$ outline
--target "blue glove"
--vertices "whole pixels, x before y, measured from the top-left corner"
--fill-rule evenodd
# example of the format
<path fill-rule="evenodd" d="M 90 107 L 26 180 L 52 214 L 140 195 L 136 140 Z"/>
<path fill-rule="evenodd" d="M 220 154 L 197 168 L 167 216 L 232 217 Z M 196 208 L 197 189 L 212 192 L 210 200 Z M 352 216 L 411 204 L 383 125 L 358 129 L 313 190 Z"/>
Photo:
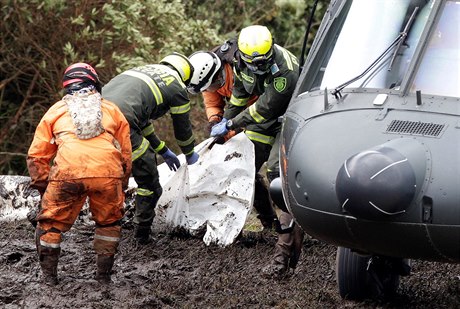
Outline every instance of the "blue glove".
<path fill-rule="evenodd" d="M 228 132 L 227 124 L 228 120 L 225 118 L 223 118 L 219 123 L 215 125 L 211 128 L 211 132 L 210 136 L 212 137 L 223 136 Z"/>
<path fill-rule="evenodd" d="M 175 171 L 180 167 L 180 162 L 176 155 L 169 149 L 164 153 L 163 152 L 162 156 L 164 160 L 170 169 L 170 170 Z"/>
<path fill-rule="evenodd" d="M 199 157 L 198 153 L 194 152 L 191 155 L 187 156 L 186 155 L 186 160 L 188 165 L 191 165 L 197 162 L 199 158 Z"/>

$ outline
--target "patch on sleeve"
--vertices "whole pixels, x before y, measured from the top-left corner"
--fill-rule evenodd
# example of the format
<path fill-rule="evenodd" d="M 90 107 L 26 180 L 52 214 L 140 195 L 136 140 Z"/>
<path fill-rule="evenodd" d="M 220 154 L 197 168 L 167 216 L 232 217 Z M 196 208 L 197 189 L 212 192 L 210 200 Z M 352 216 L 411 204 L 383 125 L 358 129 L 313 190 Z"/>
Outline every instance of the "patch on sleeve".
<path fill-rule="evenodd" d="M 278 77 L 274 78 L 274 87 L 276 91 L 281 93 L 282 92 L 286 89 L 287 83 L 287 79 L 284 77 Z"/>

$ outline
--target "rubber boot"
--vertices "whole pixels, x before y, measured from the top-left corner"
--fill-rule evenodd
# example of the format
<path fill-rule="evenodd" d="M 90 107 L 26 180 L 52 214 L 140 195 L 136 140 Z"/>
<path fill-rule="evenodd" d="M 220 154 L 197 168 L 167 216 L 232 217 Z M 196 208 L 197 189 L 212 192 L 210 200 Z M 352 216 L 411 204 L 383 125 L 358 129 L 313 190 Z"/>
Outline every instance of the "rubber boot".
<path fill-rule="evenodd" d="M 59 258 L 60 252 L 60 248 L 51 248 L 40 246 L 39 255 L 39 259 L 42 272 L 43 276 L 42 279 L 45 284 L 52 286 L 56 285 L 58 282 L 57 273 L 57 269 Z"/>
<path fill-rule="evenodd" d="M 95 279 L 99 282 L 103 284 L 108 284 L 112 282 L 111 279 L 111 275 L 114 262 L 114 255 L 97 255 L 96 261 L 97 267 L 96 277 Z"/>
<path fill-rule="evenodd" d="M 289 269 L 295 269 L 299 259 L 302 247 L 304 235 L 300 227 L 296 223 L 290 233 L 282 233 L 278 235 L 278 240 L 275 247 L 275 253 L 273 259 L 262 271 L 263 275 L 267 277 L 272 277 L 281 278 L 289 273 Z M 282 212 L 279 219 L 283 228 L 289 226 L 293 218 L 289 213 Z"/>
<path fill-rule="evenodd" d="M 137 242 L 141 245 L 145 245 L 151 242 L 152 240 L 150 236 L 151 232 L 151 226 L 136 225 L 135 231 L 135 235 L 134 236 Z"/>
<path fill-rule="evenodd" d="M 135 238 L 139 244 L 143 245 L 147 244 L 151 242 L 150 233 L 151 235 L 151 226 L 155 216 L 155 208 L 160 196 L 161 196 L 161 191 L 158 191 L 156 194 L 147 196 L 136 195 L 135 202 L 136 203 L 135 216 L 133 221 L 135 225 Z"/>
<path fill-rule="evenodd" d="M 53 286 L 58 283 L 57 273 L 57 269 L 60 253 L 60 248 L 53 248 L 47 247 L 40 245 L 40 237 L 46 232 L 37 227 L 35 231 L 35 239 L 36 247 L 39 259 L 40 266 L 42 271 L 42 280 L 45 284 Z"/>
<path fill-rule="evenodd" d="M 268 230 L 274 229 L 274 221 L 276 218 L 276 214 L 270 198 L 268 189 L 266 184 L 263 178 L 260 174 L 256 174 L 255 185 L 254 207 L 258 214 L 257 218 L 259 219 L 263 227 Z"/>

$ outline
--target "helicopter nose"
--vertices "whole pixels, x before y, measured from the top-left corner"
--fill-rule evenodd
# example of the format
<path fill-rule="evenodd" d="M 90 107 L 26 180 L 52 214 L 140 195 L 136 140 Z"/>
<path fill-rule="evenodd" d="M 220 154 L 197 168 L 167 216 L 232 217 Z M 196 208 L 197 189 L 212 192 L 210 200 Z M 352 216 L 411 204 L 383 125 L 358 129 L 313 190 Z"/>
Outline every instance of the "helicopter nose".
<path fill-rule="evenodd" d="M 367 150 L 354 155 L 344 162 L 339 171 L 336 180 L 336 193 L 342 207 L 342 211 L 350 214 L 356 217 L 371 220 L 379 220 L 391 218 L 404 213 L 415 196 L 416 188 L 416 177 L 409 160 L 400 153 L 392 148 L 387 147 L 383 147 L 376 150 Z"/>

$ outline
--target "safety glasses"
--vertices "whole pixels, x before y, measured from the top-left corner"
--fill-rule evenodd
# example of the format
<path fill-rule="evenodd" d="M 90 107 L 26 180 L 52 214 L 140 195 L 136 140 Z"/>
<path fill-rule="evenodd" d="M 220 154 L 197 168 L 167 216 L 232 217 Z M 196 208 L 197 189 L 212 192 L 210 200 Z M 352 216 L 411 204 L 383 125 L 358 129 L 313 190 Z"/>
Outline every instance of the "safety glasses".
<path fill-rule="evenodd" d="M 262 55 L 251 56 L 244 53 L 240 50 L 239 52 L 242 60 L 246 63 L 261 63 L 265 61 L 267 61 L 271 59 L 273 54 L 273 49 L 270 49 L 266 54 Z"/>
<path fill-rule="evenodd" d="M 247 55 L 240 51 L 240 55 L 241 59 L 245 64 L 249 70 L 256 74 L 263 74 L 269 71 L 271 66 L 273 62 L 273 56 L 272 48 L 268 53 L 264 55 L 252 56 Z"/>

